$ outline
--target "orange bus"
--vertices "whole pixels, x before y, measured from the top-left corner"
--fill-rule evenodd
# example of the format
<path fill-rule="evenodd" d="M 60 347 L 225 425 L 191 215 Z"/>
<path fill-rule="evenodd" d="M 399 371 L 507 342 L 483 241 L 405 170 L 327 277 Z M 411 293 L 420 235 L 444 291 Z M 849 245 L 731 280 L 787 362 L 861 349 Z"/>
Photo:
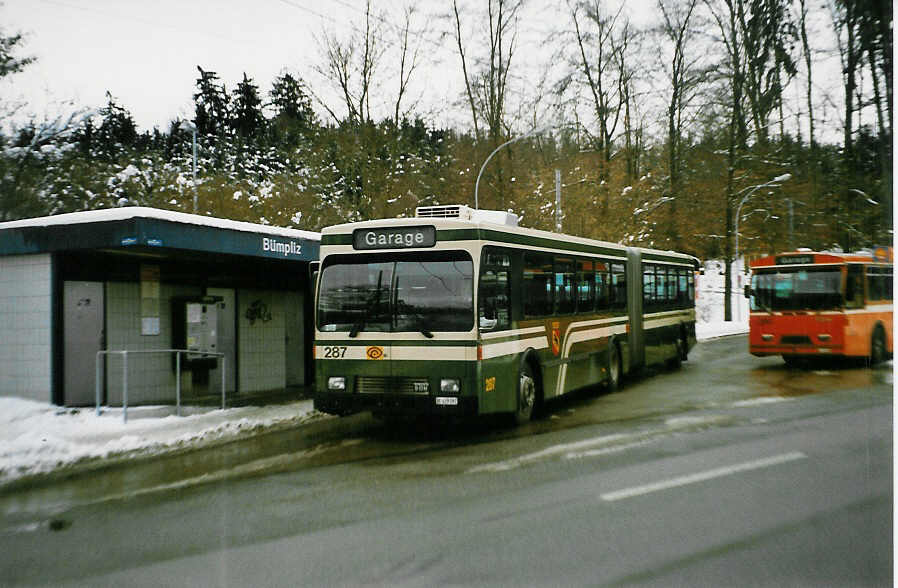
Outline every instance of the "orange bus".
<path fill-rule="evenodd" d="M 803 359 L 828 355 L 868 359 L 871 364 L 880 362 L 893 352 L 892 314 L 893 280 L 892 247 L 878 247 L 871 252 L 851 253 L 826 253 L 802 249 L 758 259 L 751 263 L 752 279 L 745 293 L 751 298 L 749 352 L 756 356 L 781 355 L 787 364 L 793 365 Z"/>

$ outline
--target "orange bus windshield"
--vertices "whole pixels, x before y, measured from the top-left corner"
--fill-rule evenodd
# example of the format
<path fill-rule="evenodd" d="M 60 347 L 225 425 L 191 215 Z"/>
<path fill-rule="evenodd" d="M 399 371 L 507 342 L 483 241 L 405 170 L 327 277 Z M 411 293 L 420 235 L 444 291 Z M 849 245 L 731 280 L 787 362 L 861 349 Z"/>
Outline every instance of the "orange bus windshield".
<path fill-rule="evenodd" d="M 751 297 L 751 310 L 781 311 L 790 310 L 838 310 L 844 307 L 844 297 L 842 287 L 842 267 L 829 267 L 798 267 L 780 268 L 770 271 L 758 271 L 752 276 Z"/>

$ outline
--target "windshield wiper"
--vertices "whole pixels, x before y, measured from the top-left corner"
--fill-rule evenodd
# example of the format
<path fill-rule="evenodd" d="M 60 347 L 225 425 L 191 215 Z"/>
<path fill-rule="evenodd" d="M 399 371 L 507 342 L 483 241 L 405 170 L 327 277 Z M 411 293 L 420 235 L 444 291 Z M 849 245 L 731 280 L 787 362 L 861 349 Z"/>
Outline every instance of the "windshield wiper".
<path fill-rule="evenodd" d="M 379 272 L 376 290 L 372 293 L 372 297 L 365 306 L 365 311 L 361 318 L 354 324 L 349 333 L 349 338 L 356 338 L 366 323 L 368 317 L 377 306 L 379 306 L 382 290 L 382 284 L 383 270 L 380 270 Z"/>
<path fill-rule="evenodd" d="M 425 337 L 429 339 L 434 337 L 433 333 L 429 330 L 426 327 L 425 321 L 423 316 L 419 315 L 419 325 L 418 323 L 419 330 Z"/>
<path fill-rule="evenodd" d="M 434 337 L 434 333 L 427 328 L 427 321 L 425 316 L 417 312 L 409 311 L 407 314 L 415 317 L 415 326 L 418 332 L 422 333 L 426 337 L 429 339 Z"/>

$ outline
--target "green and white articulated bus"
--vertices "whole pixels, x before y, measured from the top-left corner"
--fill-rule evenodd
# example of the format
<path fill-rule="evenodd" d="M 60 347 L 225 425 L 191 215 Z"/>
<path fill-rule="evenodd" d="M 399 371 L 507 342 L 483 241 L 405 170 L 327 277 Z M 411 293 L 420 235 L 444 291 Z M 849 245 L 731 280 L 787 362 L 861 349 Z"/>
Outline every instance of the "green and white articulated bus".
<path fill-rule="evenodd" d="M 518 422 L 528 421 L 543 402 L 576 389 L 600 385 L 614 390 L 623 375 L 655 362 L 679 366 L 695 343 L 694 277 L 699 260 L 686 254 L 632 247 L 518 227 L 514 214 L 457 206 L 418 207 L 415 217 L 370 221 L 333 226 L 323 230 L 317 288 L 315 335 L 316 386 L 315 409 L 339 415 L 370 410 L 377 416 L 513 414 Z"/>

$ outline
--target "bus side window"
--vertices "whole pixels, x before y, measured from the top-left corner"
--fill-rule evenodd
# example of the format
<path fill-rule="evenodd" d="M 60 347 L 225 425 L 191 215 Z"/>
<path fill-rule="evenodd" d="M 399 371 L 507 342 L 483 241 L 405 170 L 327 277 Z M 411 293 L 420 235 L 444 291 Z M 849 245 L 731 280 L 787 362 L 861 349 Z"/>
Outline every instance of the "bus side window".
<path fill-rule="evenodd" d="M 612 302 L 611 307 L 615 309 L 626 309 L 627 305 L 627 291 L 625 265 L 616 263 L 612 264 L 611 285 L 611 290 Z"/>
<path fill-rule="evenodd" d="M 666 307 L 668 299 L 667 298 L 667 282 L 668 284 L 666 269 L 664 266 L 656 266 L 656 301 L 658 302 L 660 307 Z"/>
<path fill-rule="evenodd" d="M 578 312 L 591 312 L 594 310 L 596 294 L 594 276 L 594 265 L 592 260 L 577 260 L 578 269 L 577 280 L 577 306 Z"/>
<path fill-rule="evenodd" d="M 643 298 L 644 306 L 647 308 L 654 306 L 656 295 L 656 289 L 655 282 L 656 278 L 655 273 L 655 265 L 645 264 L 643 268 Z"/>
<path fill-rule="evenodd" d="M 555 308 L 556 314 L 569 314 L 576 311 L 574 260 L 567 258 L 555 258 L 555 279 L 556 303 Z"/>
<path fill-rule="evenodd" d="M 682 268 L 678 268 L 677 301 L 679 307 L 687 307 L 689 300 L 688 274 L 689 270 Z"/>
<path fill-rule="evenodd" d="M 482 331 L 507 330 L 511 325 L 510 316 L 509 273 L 507 269 L 493 268 L 487 268 L 481 271 L 479 298 L 479 324 Z"/>
<path fill-rule="evenodd" d="M 552 315 L 553 295 L 553 272 L 551 255 L 527 252 L 524 257 L 523 281 L 524 317 L 535 317 Z"/>
<path fill-rule="evenodd" d="M 673 308 L 676 304 L 676 295 L 677 289 L 676 268 L 667 267 L 666 270 L 667 277 L 666 288 L 666 292 L 667 308 Z"/>
<path fill-rule="evenodd" d="M 847 270 L 845 300 L 845 308 L 862 308 L 864 305 L 863 270 L 862 266 L 858 265 L 848 265 Z"/>
<path fill-rule="evenodd" d="M 608 271 L 609 266 L 600 261 L 596 261 L 596 272 L 594 277 L 595 281 L 596 301 L 596 310 L 601 311 L 608 309 L 610 306 L 610 283 Z"/>

